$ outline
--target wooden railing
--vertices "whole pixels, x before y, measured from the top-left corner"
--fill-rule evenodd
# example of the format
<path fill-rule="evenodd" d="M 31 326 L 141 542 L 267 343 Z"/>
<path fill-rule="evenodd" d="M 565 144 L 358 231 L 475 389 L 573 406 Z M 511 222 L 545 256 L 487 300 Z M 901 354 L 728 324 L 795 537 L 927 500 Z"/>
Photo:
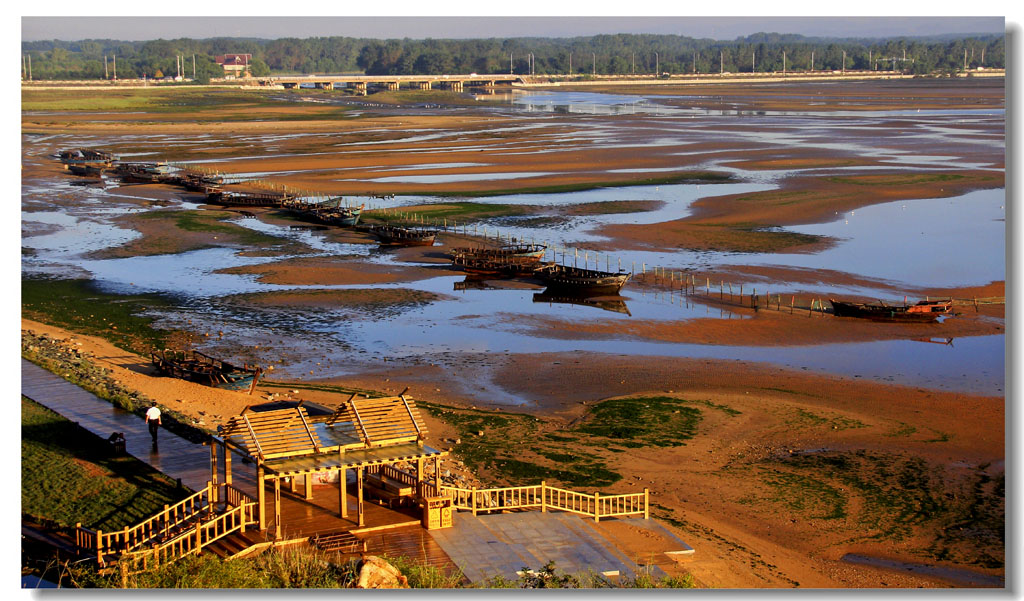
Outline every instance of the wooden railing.
<path fill-rule="evenodd" d="M 224 490 L 223 499 L 228 507 L 237 507 L 242 505 L 245 503 L 256 503 L 255 499 L 239 489 L 229 484 L 223 484 Z"/>
<path fill-rule="evenodd" d="M 212 517 L 213 507 L 211 500 L 212 486 L 208 481 L 206 488 L 173 505 L 166 505 L 162 511 L 135 526 L 112 532 L 93 531 L 80 525 L 76 526 L 76 542 L 82 552 L 95 552 L 98 563 L 103 564 L 105 555 L 123 553 L 152 542 L 161 537 L 168 538 L 174 530 L 183 525 L 194 521 L 204 513 Z"/>
<path fill-rule="evenodd" d="M 549 486 L 543 481 L 540 485 L 484 489 L 441 486 L 439 493 L 452 499 L 456 509 L 473 511 L 474 515 L 481 511 L 495 511 L 521 509 L 560 510 L 591 517 L 598 521 L 602 518 L 632 515 L 640 515 L 649 519 L 649 491 L 645 488 L 643 492 L 614 495 L 586 494 Z"/>
<path fill-rule="evenodd" d="M 206 546 L 232 533 L 244 530 L 248 525 L 256 524 L 256 503 L 250 499 L 239 504 L 213 519 L 197 524 L 192 528 L 167 541 L 147 549 L 137 549 L 123 554 L 119 561 L 122 578 L 157 567 L 161 564 L 171 562 L 191 554 L 197 554 Z M 245 498 L 245 494 L 238 491 Z"/>

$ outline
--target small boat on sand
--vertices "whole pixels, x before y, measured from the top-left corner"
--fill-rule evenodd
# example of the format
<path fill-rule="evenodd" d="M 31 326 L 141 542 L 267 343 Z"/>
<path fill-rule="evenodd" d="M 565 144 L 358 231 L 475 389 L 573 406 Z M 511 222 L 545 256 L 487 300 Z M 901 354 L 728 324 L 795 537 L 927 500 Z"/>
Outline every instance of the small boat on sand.
<path fill-rule="evenodd" d="M 166 349 L 152 352 L 152 363 L 161 375 L 184 379 L 215 387 L 233 390 L 247 390 L 251 395 L 263 372 L 260 367 L 246 364 L 240 367 L 193 350 L 179 350 Z"/>
<path fill-rule="evenodd" d="M 876 304 L 847 302 L 829 299 L 833 309 L 833 314 L 838 317 L 852 317 L 868 319 L 877 321 L 920 322 L 935 322 L 940 315 L 950 314 L 952 308 L 952 300 L 930 301 L 921 301 L 913 305 L 890 305 L 880 301 Z"/>
<path fill-rule="evenodd" d="M 105 166 L 109 166 L 113 161 L 117 160 L 117 156 L 108 152 L 91 149 L 74 149 L 61 151 L 56 155 L 64 164 L 95 163 L 99 163 Z"/>
<path fill-rule="evenodd" d="M 101 177 L 104 169 L 103 165 L 97 164 L 75 163 L 65 164 L 65 169 L 72 174 L 75 175 L 84 177 L 97 178 Z"/>
<path fill-rule="evenodd" d="M 617 295 L 631 277 L 630 272 L 607 272 L 555 264 L 548 264 L 539 267 L 533 271 L 534 276 L 547 286 L 552 292 L 569 292 L 577 294 L 596 295 L 602 294 Z"/>
<path fill-rule="evenodd" d="M 383 225 L 370 227 L 370 232 L 378 238 L 381 245 L 394 246 L 432 246 L 436 238 L 438 232 L 434 230 L 418 228 L 407 228 L 396 226 Z"/>

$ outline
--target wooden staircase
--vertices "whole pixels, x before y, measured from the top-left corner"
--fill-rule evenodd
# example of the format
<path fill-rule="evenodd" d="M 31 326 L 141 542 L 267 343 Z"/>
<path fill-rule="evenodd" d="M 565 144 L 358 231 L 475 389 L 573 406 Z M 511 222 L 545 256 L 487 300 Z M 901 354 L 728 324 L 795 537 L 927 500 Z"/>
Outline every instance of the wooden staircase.
<path fill-rule="evenodd" d="M 340 531 L 336 532 L 316 534 L 310 538 L 310 544 L 318 549 L 322 551 L 334 552 L 335 551 L 345 554 L 350 553 L 365 552 L 367 549 L 367 544 L 365 540 L 361 539 L 348 531 Z"/>
<path fill-rule="evenodd" d="M 204 547 L 203 552 L 210 552 L 222 559 L 228 560 L 246 556 L 256 555 L 273 545 L 258 531 L 240 531 L 223 537 Z"/>

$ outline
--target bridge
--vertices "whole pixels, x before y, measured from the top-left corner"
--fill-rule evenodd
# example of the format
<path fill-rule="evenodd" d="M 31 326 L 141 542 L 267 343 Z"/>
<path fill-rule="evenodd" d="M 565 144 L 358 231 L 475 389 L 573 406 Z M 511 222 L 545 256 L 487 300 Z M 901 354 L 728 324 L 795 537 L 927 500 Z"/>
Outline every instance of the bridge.
<path fill-rule="evenodd" d="M 467 75 L 390 75 L 382 76 L 360 75 L 325 75 L 279 76 L 256 78 L 259 86 L 281 86 L 285 88 L 295 88 L 305 85 L 321 89 L 352 88 L 357 94 L 366 95 L 369 86 L 376 86 L 389 90 L 396 91 L 403 87 L 414 89 L 427 90 L 435 88 L 445 88 L 454 91 L 462 91 L 466 87 L 493 88 L 500 85 L 524 84 L 522 76 L 492 74 L 480 75 L 474 73 Z"/>

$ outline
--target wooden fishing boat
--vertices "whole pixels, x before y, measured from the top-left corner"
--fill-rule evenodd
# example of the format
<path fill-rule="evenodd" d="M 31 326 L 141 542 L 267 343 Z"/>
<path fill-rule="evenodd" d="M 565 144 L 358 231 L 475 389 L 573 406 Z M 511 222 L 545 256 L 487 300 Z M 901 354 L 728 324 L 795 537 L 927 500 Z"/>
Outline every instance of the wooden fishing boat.
<path fill-rule="evenodd" d="M 290 213 L 300 220 L 337 226 L 352 227 L 357 224 L 361 215 L 364 205 L 353 207 L 340 205 L 342 199 L 339 197 L 320 202 L 312 202 L 302 198 L 294 198 L 283 201 L 280 208 Z"/>
<path fill-rule="evenodd" d="M 225 181 L 222 176 L 218 175 L 189 172 L 185 172 L 179 178 L 178 183 L 189 191 L 207 194 L 218 191 Z"/>
<path fill-rule="evenodd" d="M 165 163 L 119 163 L 115 169 L 115 175 L 120 178 L 123 182 L 130 183 L 141 183 L 145 184 L 156 183 L 165 183 L 171 181 L 172 176 L 170 167 Z"/>
<path fill-rule="evenodd" d="M 615 273 L 554 264 L 542 265 L 534 270 L 534 276 L 546 285 L 550 291 L 557 293 L 567 291 L 577 294 L 595 295 L 604 294 L 614 295 L 618 293 L 631 277 L 630 273 L 622 271 Z"/>
<path fill-rule="evenodd" d="M 606 296 L 596 296 L 570 295 L 565 294 L 557 295 L 550 294 L 547 290 L 542 293 L 535 293 L 532 298 L 533 303 L 566 304 L 595 307 L 604 310 L 624 314 L 632 316 L 626 304 L 624 299 Z"/>
<path fill-rule="evenodd" d="M 495 248 L 475 247 L 460 247 L 452 248 L 450 255 L 453 259 L 457 257 L 468 257 L 492 259 L 501 259 L 510 257 L 521 258 L 532 258 L 538 261 L 543 257 L 547 250 L 547 246 L 542 244 L 510 244 Z"/>
<path fill-rule="evenodd" d="M 179 350 L 166 349 L 152 352 L 152 361 L 158 372 L 162 375 L 184 379 L 215 387 L 233 390 L 247 390 L 251 395 L 263 372 L 260 367 L 246 364 L 240 367 L 234 365 L 193 350 Z"/>
<path fill-rule="evenodd" d="M 279 207 L 285 202 L 294 197 L 282 192 L 247 192 L 235 191 L 215 190 L 207 193 L 207 203 L 225 206 L 248 206 Z"/>
<path fill-rule="evenodd" d="M 408 228 L 396 226 L 383 225 L 371 227 L 370 231 L 378 238 L 381 245 L 394 246 L 432 246 L 436 238 L 438 231 L 420 228 Z"/>
<path fill-rule="evenodd" d="M 103 165 L 82 163 L 75 163 L 73 164 L 65 164 L 65 169 L 69 172 L 74 175 L 85 177 L 97 178 L 101 177 L 104 168 Z"/>
<path fill-rule="evenodd" d="M 452 266 L 460 268 L 468 274 L 489 275 L 508 277 L 514 277 L 531 276 L 540 264 L 539 258 L 527 256 L 480 256 L 459 254 L 452 258 Z"/>
<path fill-rule="evenodd" d="M 99 163 L 105 166 L 109 166 L 113 161 L 117 160 L 117 156 L 111 153 L 92 149 L 73 149 L 58 152 L 57 156 L 63 163 L 68 164 L 91 163 Z"/>
<path fill-rule="evenodd" d="M 952 309 L 952 300 L 934 301 L 921 301 L 913 305 L 890 305 L 880 301 L 876 304 L 847 302 L 829 299 L 833 309 L 833 314 L 838 317 L 853 317 L 879 321 L 920 322 L 935 322 L 940 315 L 949 314 Z"/>

